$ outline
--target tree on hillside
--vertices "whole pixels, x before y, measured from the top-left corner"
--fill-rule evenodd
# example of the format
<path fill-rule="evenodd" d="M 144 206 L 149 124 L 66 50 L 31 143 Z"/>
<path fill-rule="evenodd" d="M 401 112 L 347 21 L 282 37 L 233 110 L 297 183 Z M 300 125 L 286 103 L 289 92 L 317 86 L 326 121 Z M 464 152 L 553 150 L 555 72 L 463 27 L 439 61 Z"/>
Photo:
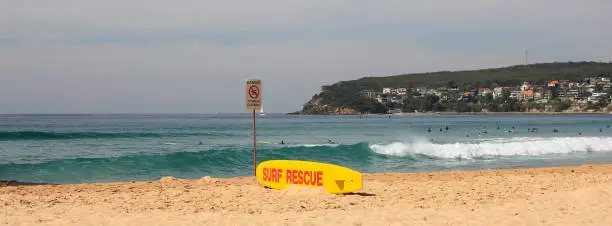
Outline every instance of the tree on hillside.
<path fill-rule="evenodd" d="M 552 87 L 550 88 L 551 94 L 551 99 L 553 100 L 557 100 L 559 96 L 558 88 L 554 87 Z"/>
<path fill-rule="evenodd" d="M 501 102 L 504 103 L 508 102 L 510 99 L 511 94 L 510 90 L 504 89 L 502 92 L 502 97 Z"/>

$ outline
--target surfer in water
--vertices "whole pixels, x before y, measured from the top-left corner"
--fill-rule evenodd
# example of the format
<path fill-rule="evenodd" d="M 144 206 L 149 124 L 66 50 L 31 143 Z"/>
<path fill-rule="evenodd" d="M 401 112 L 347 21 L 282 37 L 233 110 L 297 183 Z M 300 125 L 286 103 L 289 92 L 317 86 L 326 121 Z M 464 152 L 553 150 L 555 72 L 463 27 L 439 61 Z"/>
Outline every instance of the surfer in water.
<path fill-rule="evenodd" d="M 281 139 L 280 144 L 283 145 L 285 144 L 283 139 L 282 141 Z"/>

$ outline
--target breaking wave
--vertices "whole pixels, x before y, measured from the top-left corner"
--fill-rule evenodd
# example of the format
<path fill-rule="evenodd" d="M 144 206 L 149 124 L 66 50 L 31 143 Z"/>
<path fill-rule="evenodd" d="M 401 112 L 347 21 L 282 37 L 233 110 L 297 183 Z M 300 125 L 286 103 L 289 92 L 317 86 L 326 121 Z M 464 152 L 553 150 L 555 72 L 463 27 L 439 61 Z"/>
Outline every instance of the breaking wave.
<path fill-rule="evenodd" d="M 387 155 L 396 156 L 407 156 L 419 154 L 440 158 L 454 158 L 471 159 L 494 156 L 537 156 L 551 154 L 564 154 L 578 152 L 593 152 L 612 151 L 612 138 L 608 137 L 562 137 L 540 138 L 529 138 L 528 137 L 507 139 L 503 138 L 470 143 L 459 143 L 461 142 L 442 144 L 421 141 L 411 142 L 396 142 L 389 144 L 373 144 L 369 146 L 374 152 Z"/>

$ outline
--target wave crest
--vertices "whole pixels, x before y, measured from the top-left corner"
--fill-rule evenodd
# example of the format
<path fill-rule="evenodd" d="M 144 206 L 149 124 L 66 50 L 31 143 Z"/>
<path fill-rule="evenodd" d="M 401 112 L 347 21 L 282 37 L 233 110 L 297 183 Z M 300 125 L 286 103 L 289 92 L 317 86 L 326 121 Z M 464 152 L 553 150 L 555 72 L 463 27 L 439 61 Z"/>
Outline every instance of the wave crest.
<path fill-rule="evenodd" d="M 537 156 L 551 154 L 564 154 L 576 152 L 591 152 L 612 151 L 612 138 L 608 137 L 571 137 L 529 138 L 525 138 L 501 139 L 484 141 L 476 143 L 458 143 L 438 144 L 425 141 L 405 142 L 396 142 L 389 144 L 373 144 L 369 146 L 376 153 L 393 156 L 401 156 L 424 155 L 441 158 L 452 158 L 471 159 L 492 156 Z"/>

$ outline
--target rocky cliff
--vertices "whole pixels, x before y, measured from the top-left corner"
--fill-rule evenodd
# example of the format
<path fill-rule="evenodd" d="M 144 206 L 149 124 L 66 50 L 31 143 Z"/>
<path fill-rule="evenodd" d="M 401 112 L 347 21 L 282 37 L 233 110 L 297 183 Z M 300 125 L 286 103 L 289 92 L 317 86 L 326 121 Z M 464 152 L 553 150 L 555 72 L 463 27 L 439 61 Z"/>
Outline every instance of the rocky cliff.
<path fill-rule="evenodd" d="M 299 113 L 299 114 L 310 115 L 323 115 L 338 114 L 349 115 L 360 114 L 358 111 L 352 108 L 338 107 L 334 107 L 324 104 L 321 103 L 321 98 L 316 98 L 318 99 L 313 99 L 306 103 L 303 108 Z"/>

